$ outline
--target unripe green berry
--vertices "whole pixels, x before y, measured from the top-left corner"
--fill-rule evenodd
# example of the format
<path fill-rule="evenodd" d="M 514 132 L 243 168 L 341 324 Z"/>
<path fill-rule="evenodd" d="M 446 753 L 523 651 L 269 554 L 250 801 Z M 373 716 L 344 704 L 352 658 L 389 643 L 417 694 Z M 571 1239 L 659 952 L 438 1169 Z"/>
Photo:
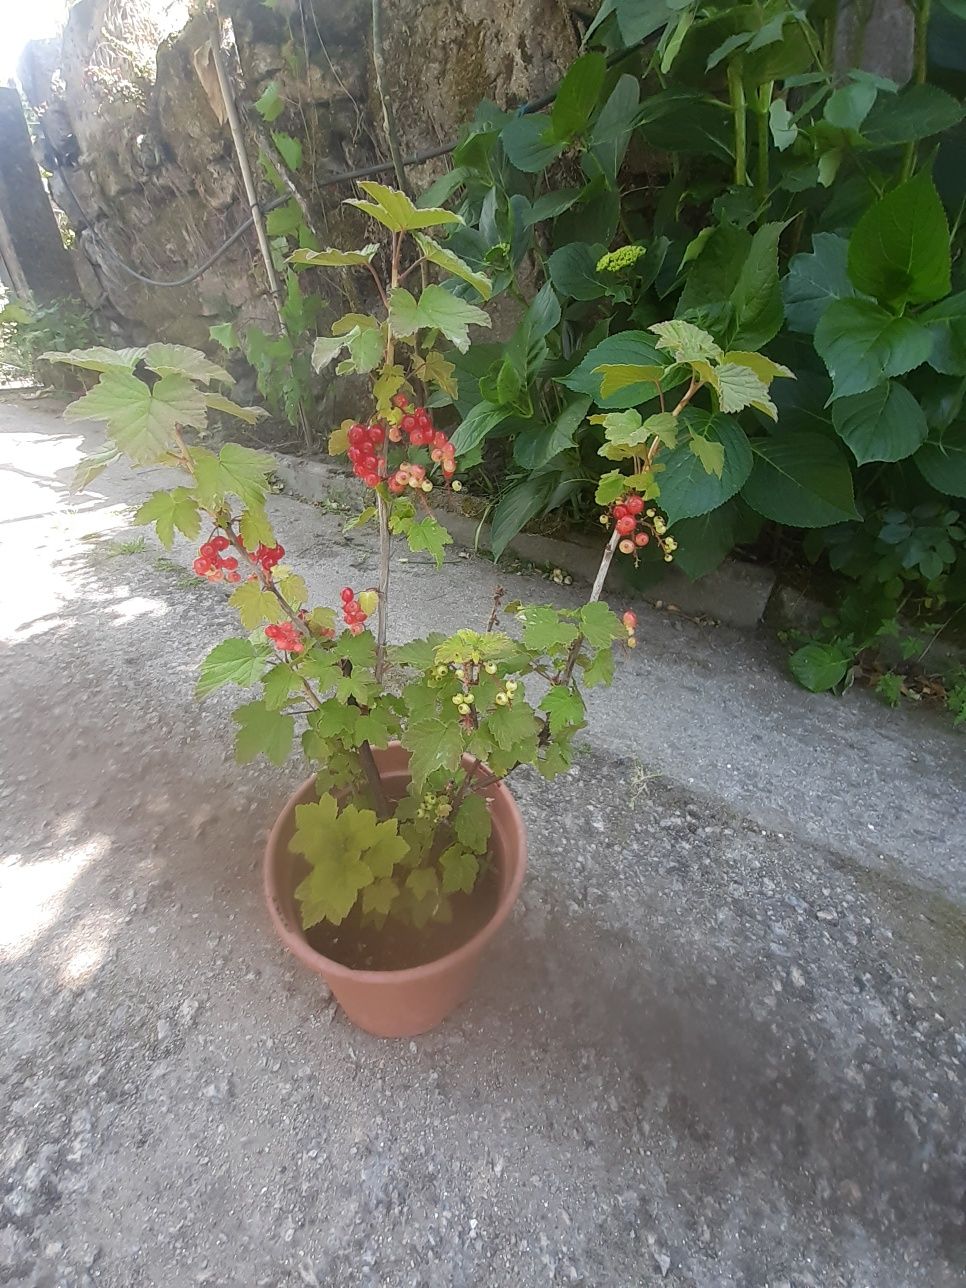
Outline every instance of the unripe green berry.
<path fill-rule="evenodd" d="M 496 695 L 495 700 L 496 704 L 502 706 L 506 706 L 510 700 L 505 692 L 501 692 Z"/>
<path fill-rule="evenodd" d="M 459 705 L 458 710 L 460 715 L 465 716 L 470 714 L 471 708 L 467 703 L 464 702 Z"/>
<path fill-rule="evenodd" d="M 507 692 L 511 696 L 517 692 L 519 686 L 517 682 L 513 680 L 507 680 L 505 688 Z"/>
<path fill-rule="evenodd" d="M 497 667 L 495 663 L 491 662 L 484 663 L 484 669 L 487 674 L 492 675 L 497 672 Z"/>

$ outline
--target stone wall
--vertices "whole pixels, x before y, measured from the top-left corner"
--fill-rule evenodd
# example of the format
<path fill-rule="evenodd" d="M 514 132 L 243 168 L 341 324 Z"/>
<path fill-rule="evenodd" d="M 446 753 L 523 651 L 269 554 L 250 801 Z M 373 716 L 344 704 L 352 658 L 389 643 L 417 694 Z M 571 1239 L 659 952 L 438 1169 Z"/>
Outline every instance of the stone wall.
<path fill-rule="evenodd" d="M 77 230 L 82 285 L 93 302 L 108 302 L 136 339 L 148 334 L 188 343 L 202 343 L 211 322 L 228 316 L 268 322 L 272 316 L 253 233 L 246 236 L 203 277 L 179 290 L 159 289 L 138 283 L 117 266 L 115 255 L 153 279 L 173 279 L 205 259 L 248 215 L 228 128 L 221 119 L 201 51 L 213 28 L 203 14 L 188 18 L 187 4 L 173 34 L 139 13 L 138 0 L 80 0 L 71 8 L 58 61 L 34 58 L 26 89 L 43 122 L 53 193 Z M 301 138 L 306 154 L 296 179 L 322 238 L 336 242 L 341 231 L 344 188 L 322 189 L 326 176 L 386 159 L 387 153 L 371 72 L 369 0 L 280 0 L 273 11 L 257 0 L 226 0 L 221 11 L 233 19 L 238 42 L 242 98 L 252 103 L 273 79 L 290 106 L 273 127 Z M 574 24 L 565 0 L 383 0 L 386 58 L 403 147 L 408 153 L 449 140 L 484 95 L 506 105 L 541 93 L 556 81 L 578 48 Z M 250 112 L 252 156 L 267 135 L 257 116 Z M 416 185 L 432 177 L 432 166 L 414 174 Z"/>

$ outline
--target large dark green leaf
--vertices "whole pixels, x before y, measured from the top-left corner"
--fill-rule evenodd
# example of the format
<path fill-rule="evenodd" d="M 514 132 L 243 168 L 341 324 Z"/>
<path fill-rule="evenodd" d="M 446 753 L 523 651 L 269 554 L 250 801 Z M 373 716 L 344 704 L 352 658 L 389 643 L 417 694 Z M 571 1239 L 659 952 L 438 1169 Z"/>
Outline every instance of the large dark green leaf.
<path fill-rule="evenodd" d="M 827 692 L 836 688 L 845 678 L 852 661 L 852 656 L 837 643 L 825 644 L 815 642 L 806 645 L 795 652 L 789 660 L 791 671 L 802 686 L 813 692 Z"/>
<path fill-rule="evenodd" d="M 598 406 L 608 409 L 623 409 L 640 405 L 657 397 L 657 390 L 653 383 L 643 382 L 627 386 L 604 400 L 600 394 L 602 375 L 594 369 L 604 365 L 627 365 L 666 366 L 666 356 L 653 343 L 654 337 L 643 331 L 626 331 L 607 338 L 593 348 L 569 375 L 559 378 L 557 382 L 574 391 L 590 396 Z M 667 387 L 682 383 L 683 375 Z"/>
<path fill-rule="evenodd" d="M 496 427 L 512 415 L 509 409 L 484 401 L 476 405 L 468 414 L 452 436 L 452 441 L 455 451 L 460 455 L 465 454 L 482 442 Z"/>
<path fill-rule="evenodd" d="M 766 223 L 759 228 L 754 235 L 746 257 L 742 265 L 732 294 L 733 328 L 729 338 L 730 347 L 746 350 L 757 350 L 769 342 L 779 332 L 784 316 L 778 273 L 777 252 L 778 240 L 785 223 Z"/>
<path fill-rule="evenodd" d="M 652 96 L 641 108 L 640 128 L 642 135 L 652 146 L 669 151 L 693 155 L 712 156 L 726 163 L 733 162 L 731 117 L 724 105 L 703 94 L 671 90 Z"/>
<path fill-rule="evenodd" d="M 529 477 L 505 493 L 493 512 L 489 540 L 490 548 L 494 558 L 499 558 L 508 544 L 522 529 L 527 523 L 541 512 L 549 499 L 555 481 L 553 474 Z"/>
<path fill-rule="evenodd" d="M 588 138 L 588 148 L 611 183 L 615 183 L 636 121 L 639 103 L 639 83 L 636 77 L 625 74 L 621 76 L 599 115 Z"/>
<path fill-rule="evenodd" d="M 948 430 L 938 442 L 925 444 L 915 455 L 914 461 L 925 479 L 939 492 L 958 497 L 966 497 L 966 426 L 961 425 Z"/>
<path fill-rule="evenodd" d="M 592 245 L 582 242 L 573 242 L 552 253 L 548 262 L 548 269 L 551 280 L 558 293 L 565 298 L 588 300 L 598 299 L 607 293 L 607 281 L 596 269 L 596 265 L 606 250 L 605 246 L 598 244 Z"/>
<path fill-rule="evenodd" d="M 549 122 L 544 115 L 536 114 L 514 118 L 501 130 L 501 138 L 505 152 L 512 165 L 527 173 L 538 173 L 542 171 L 561 155 L 566 145 L 551 134 Z"/>
<path fill-rule="evenodd" d="M 752 468 L 752 455 L 746 435 L 734 418 L 726 415 L 695 411 L 687 417 L 688 426 L 701 436 L 722 446 L 724 450 L 724 462 L 720 476 L 706 470 L 686 439 L 672 450 L 660 453 L 658 460 L 666 468 L 657 476 L 660 492 L 659 503 L 671 522 L 702 515 L 717 508 L 736 494 L 748 478 Z"/>
<path fill-rule="evenodd" d="M 858 517 L 855 509 L 851 471 L 846 457 L 833 440 L 821 434 L 799 432 L 752 440 L 755 459 L 751 474 L 742 491 L 743 499 L 760 514 L 777 522 L 796 527 L 820 527 Z"/>
<path fill-rule="evenodd" d="M 736 531 L 736 502 L 730 501 L 703 515 L 678 521 L 674 526 L 673 535 L 678 544 L 678 549 L 675 555 L 675 565 L 693 580 L 704 576 L 719 566 L 735 543 Z"/>
<path fill-rule="evenodd" d="M 716 337 L 724 342 L 732 314 L 731 299 L 743 266 L 748 258 L 752 240 L 748 232 L 729 223 L 722 223 L 712 231 L 702 247 L 698 256 L 691 264 L 677 308 L 678 316 L 690 318 L 714 333 Z"/>
<path fill-rule="evenodd" d="M 816 233 L 812 240 L 812 252 L 795 255 L 789 263 L 789 272 L 781 283 L 788 328 L 795 331 L 813 333 L 827 305 L 833 300 L 854 297 L 857 293 L 849 279 L 847 268 L 848 243 L 845 238 L 829 233 Z"/>
<path fill-rule="evenodd" d="M 933 340 L 927 328 L 909 318 L 893 316 L 874 302 L 854 299 L 830 302 L 815 331 L 815 348 L 825 362 L 833 381 L 833 396 L 837 398 L 871 389 L 889 377 L 903 374 L 919 366 L 929 358 Z"/>
<path fill-rule="evenodd" d="M 923 170 L 907 182 L 888 193 L 862 216 L 852 234 L 849 244 L 848 269 L 851 280 L 858 290 L 894 307 L 900 307 L 908 303 L 932 303 L 950 292 L 950 267 L 949 227 L 939 196 L 928 172 Z"/>
<path fill-rule="evenodd" d="M 552 425 L 540 425 L 517 434 L 514 440 L 514 460 L 527 470 L 538 470 L 559 453 L 573 447 L 576 433 L 586 416 L 591 400 L 588 396 L 578 396 L 572 400 Z"/>
<path fill-rule="evenodd" d="M 897 95 L 881 96 L 865 120 L 862 132 L 865 141 L 874 148 L 892 147 L 931 136 L 951 128 L 963 119 L 964 109 L 958 101 L 943 90 L 933 85 L 913 85 Z"/>
<path fill-rule="evenodd" d="M 557 91 L 550 115 L 553 138 L 568 141 L 575 135 L 583 131 L 598 100 L 606 72 L 606 60 L 601 53 L 592 52 L 582 55 L 572 63 Z"/>
<path fill-rule="evenodd" d="M 865 392 L 839 399 L 832 404 L 832 418 L 836 430 L 852 451 L 859 465 L 874 461 L 899 461 L 911 455 L 923 444 L 928 432 L 925 416 L 918 402 L 902 384 L 888 381 Z"/>

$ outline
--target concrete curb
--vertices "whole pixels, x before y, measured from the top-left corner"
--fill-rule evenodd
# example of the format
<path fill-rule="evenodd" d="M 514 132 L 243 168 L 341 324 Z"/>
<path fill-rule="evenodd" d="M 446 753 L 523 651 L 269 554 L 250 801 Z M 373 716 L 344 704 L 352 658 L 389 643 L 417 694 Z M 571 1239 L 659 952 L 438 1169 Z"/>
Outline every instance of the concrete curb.
<path fill-rule="evenodd" d="M 770 569 L 729 559 L 716 570 L 694 583 L 677 569 L 671 568 L 659 586 L 635 593 L 649 603 L 672 604 L 689 615 L 711 617 L 730 626 L 751 630 L 762 620 L 775 585 L 775 575 Z M 361 504 L 365 492 L 361 484 L 340 466 L 276 452 L 277 476 L 287 493 L 307 502 Z M 600 561 L 600 545 L 584 539 L 564 540 L 523 532 L 508 544 L 507 550 L 531 563 L 563 569 L 579 581 L 592 583 Z M 457 543 L 471 549 L 488 549 L 489 525 L 460 510 L 458 497 L 441 489 L 433 497 L 438 511 L 445 511 L 445 525 Z M 471 503 L 473 498 L 458 494 Z"/>

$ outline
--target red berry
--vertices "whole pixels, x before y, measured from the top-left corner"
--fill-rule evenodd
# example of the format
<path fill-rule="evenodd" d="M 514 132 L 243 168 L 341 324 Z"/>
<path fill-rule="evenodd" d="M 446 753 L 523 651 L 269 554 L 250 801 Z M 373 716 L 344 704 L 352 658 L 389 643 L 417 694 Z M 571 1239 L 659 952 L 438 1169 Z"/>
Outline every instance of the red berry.
<path fill-rule="evenodd" d="M 222 552 L 228 548 L 230 544 L 229 539 L 223 535 L 219 535 L 214 538 L 211 543 L 216 552 Z"/>
<path fill-rule="evenodd" d="M 349 627 L 350 632 L 354 635 L 357 635 L 363 632 L 364 627 L 361 624 L 357 623 L 352 623 Z"/>
<path fill-rule="evenodd" d="M 442 448 L 448 445 L 448 439 L 445 433 L 440 431 L 436 431 L 433 436 L 433 445 L 438 448 Z"/>
<path fill-rule="evenodd" d="M 340 597 L 343 603 L 349 604 L 354 598 L 354 593 L 350 587 L 344 587 L 340 592 Z"/>
<path fill-rule="evenodd" d="M 350 429 L 348 433 L 348 441 L 351 447 L 359 447 L 364 445 L 367 440 L 367 432 L 365 426 L 358 424 L 354 424 Z"/>
<path fill-rule="evenodd" d="M 403 393 L 398 393 L 392 398 L 392 402 L 395 407 L 399 409 L 405 409 L 407 406 L 409 401 L 407 395 Z"/>
<path fill-rule="evenodd" d="M 644 547 L 648 545 L 650 539 L 648 533 L 640 532 L 635 537 L 635 544 L 639 547 Z"/>
<path fill-rule="evenodd" d="M 637 624 L 637 618 L 635 613 L 629 610 L 623 614 L 622 619 L 623 624 L 629 631 L 633 631 Z"/>
<path fill-rule="evenodd" d="M 623 517 L 618 518 L 616 525 L 617 531 L 623 536 L 633 533 L 636 527 L 636 521 L 632 516 L 626 515 Z"/>
<path fill-rule="evenodd" d="M 616 504 L 613 509 L 613 515 L 616 520 L 624 519 L 629 513 L 627 506 L 623 504 Z"/>
<path fill-rule="evenodd" d="M 366 486 L 370 488 L 376 488 L 379 483 L 379 477 L 374 471 L 363 475 L 363 480 Z"/>
<path fill-rule="evenodd" d="M 376 446 L 381 445 L 385 440 L 385 430 L 379 425 L 374 425 L 370 428 L 369 435 L 369 441 Z"/>
<path fill-rule="evenodd" d="M 416 417 L 410 414 L 404 416 L 401 423 L 402 429 L 411 434 L 417 427 Z"/>
<path fill-rule="evenodd" d="M 233 570 L 226 573 L 226 580 L 229 582 L 234 584 L 240 582 L 241 578 L 241 574 L 238 572 Z"/>
<path fill-rule="evenodd" d="M 196 574 L 200 576 L 207 574 L 209 571 L 211 566 L 207 560 L 200 557 L 194 560 L 192 567 Z"/>
<path fill-rule="evenodd" d="M 206 542 L 200 547 L 199 554 L 203 559 L 211 560 L 215 558 L 217 552 L 213 543 L 211 542 Z"/>
<path fill-rule="evenodd" d="M 628 512 L 632 515 L 638 515 L 643 511 L 644 505 L 643 499 L 639 496 L 631 496 L 626 499 L 624 503 Z"/>
<path fill-rule="evenodd" d="M 230 557 L 222 560 L 222 567 L 229 570 L 235 570 L 238 566 L 238 560 L 234 557 Z"/>

